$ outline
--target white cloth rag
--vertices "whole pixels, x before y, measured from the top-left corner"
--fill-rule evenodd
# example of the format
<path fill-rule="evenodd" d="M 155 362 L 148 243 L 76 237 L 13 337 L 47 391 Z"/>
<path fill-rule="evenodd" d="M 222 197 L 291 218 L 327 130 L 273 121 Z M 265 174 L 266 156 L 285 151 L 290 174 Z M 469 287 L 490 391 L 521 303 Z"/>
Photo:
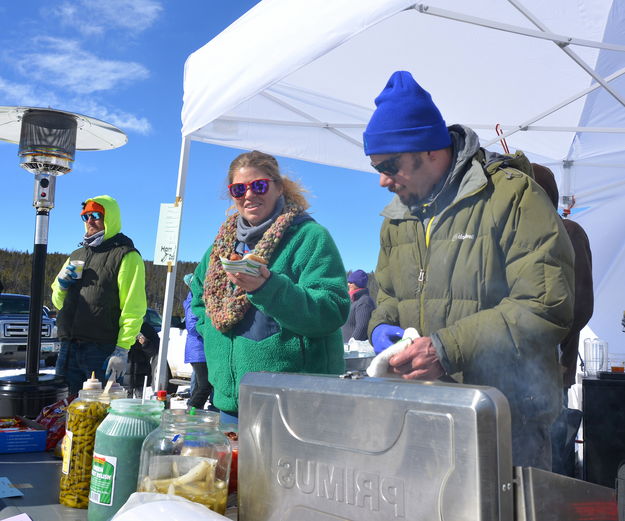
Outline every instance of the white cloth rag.
<path fill-rule="evenodd" d="M 404 332 L 402 339 L 390 346 L 375 357 L 370 364 L 366 371 L 369 377 L 382 377 L 401 378 L 401 376 L 393 372 L 389 371 L 389 359 L 396 354 L 402 351 L 416 339 L 420 337 L 418 331 L 414 328 L 407 328 Z"/>

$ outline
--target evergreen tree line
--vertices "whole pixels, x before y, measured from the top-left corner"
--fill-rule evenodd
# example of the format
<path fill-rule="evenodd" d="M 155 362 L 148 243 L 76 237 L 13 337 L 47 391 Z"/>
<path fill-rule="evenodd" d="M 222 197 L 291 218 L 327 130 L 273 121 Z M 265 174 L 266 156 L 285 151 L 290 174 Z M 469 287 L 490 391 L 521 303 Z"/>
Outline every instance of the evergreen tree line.
<path fill-rule="evenodd" d="M 31 289 L 32 265 L 32 253 L 0 249 L 0 281 L 4 287 L 3 292 L 30 295 Z M 157 309 L 161 314 L 164 300 L 167 266 L 153 265 L 152 261 L 144 261 L 146 274 L 146 294 L 148 307 Z M 51 285 L 67 258 L 69 254 L 55 253 L 47 253 L 45 270 L 43 304 L 54 310 L 51 298 L 52 293 Z M 184 317 L 182 304 L 188 292 L 188 288 L 183 280 L 184 275 L 193 272 L 197 264 L 193 262 L 179 261 L 177 265 L 176 280 L 172 315 Z"/>
<path fill-rule="evenodd" d="M 32 253 L 0 249 L 0 281 L 4 286 L 3 292 L 30 295 L 32 270 Z M 157 310 L 161 313 L 164 300 L 167 266 L 154 265 L 152 261 L 144 261 L 146 274 L 146 294 L 148 306 Z M 182 304 L 188 292 L 188 288 L 183 280 L 184 275 L 195 270 L 197 263 L 184 261 L 178 261 L 172 315 L 181 317 L 185 316 Z M 51 299 L 51 285 L 69 254 L 53 253 L 48 253 L 46 260 L 43 304 L 54 310 Z M 375 300 L 378 290 L 378 285 L 373 273 L 369 273 L 368 286 L 371 297 Z"/>

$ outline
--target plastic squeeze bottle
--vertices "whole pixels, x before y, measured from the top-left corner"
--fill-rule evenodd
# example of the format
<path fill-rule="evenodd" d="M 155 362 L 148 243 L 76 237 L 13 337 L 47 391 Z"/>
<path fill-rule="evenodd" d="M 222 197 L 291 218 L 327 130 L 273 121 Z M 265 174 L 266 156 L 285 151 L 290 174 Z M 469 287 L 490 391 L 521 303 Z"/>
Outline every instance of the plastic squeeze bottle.
<path fill-rule="evenodd" d="M 109 521 L 137 488 L 138 473 L 143 441 L 159 425 L 164 404 L 158 401 L 135 399 L 119 399 L 111 402 L 111 407 L 108 415 L 100 425 L 96 432 L 87 517 L 88 521 Z"/>

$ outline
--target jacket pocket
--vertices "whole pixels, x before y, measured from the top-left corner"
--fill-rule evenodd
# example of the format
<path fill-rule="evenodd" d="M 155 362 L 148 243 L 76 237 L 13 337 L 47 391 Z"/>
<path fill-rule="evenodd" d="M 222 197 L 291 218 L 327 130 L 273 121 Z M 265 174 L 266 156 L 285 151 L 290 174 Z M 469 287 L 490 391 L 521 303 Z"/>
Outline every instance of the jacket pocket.
<path fill-rule="evenodd" d="M 281 326 L 271 317 L 261 312 L 255 306 L 251 306 L 248 310 L 241 321 L 235 325 L 232 331 L 234 336 L 240 336 L 255 341 L 261 341 L 270 337 L 281 331 Z"/>

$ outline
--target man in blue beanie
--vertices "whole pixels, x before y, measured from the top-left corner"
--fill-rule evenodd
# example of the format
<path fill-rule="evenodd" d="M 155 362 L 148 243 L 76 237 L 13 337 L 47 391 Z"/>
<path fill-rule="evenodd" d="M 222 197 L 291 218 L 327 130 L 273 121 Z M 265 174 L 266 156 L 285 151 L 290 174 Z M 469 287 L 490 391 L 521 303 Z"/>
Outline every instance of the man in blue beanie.
<path fill-rule="evenodd" d="M 368 339 L 367 330 L 371 314 L 375 307 L 375 303 L 369 294 L 368 285 L 368 274 L 362 270 L 355 270 L 350 273 L 347 279 L 348 283 L 348 290 L 350 297 L 351 303 L 349 315 L 345 324 L 342 328 L 343 342 L 347 344 L 352 337 L 356 340 L 363 341 Z"/>
<path fill-rule="evenodd" d="M 380 175 L 380 185 L 396 195 L 383 212 L 379 257 L 375 274 L 379 287 L 376 307 L 369 324 L 369 336 L 377 352 L 399 340 L 407 327 L 415 327 L 422 336 L 390 360 L 390 367 L 404 378 L 434 380 L 451 374 L 470 385 L 487 385 L 500 389 L 508 399 L 511 408 L 513 465 L 551 469 L 550 427 L 561 408 L 561 379 L 556 347 L 567 334 L 573 317 L 573 252 L 565 231 L 541 188 L 532 180 L 530 163 L 522 153 L 503 156 L 480 148 L 478 136 L 469 128 L 459 125 L 447 126 L 431 97 L 406 71 L 394 72 L 375 102 L 377 107 L 364 133 L 364 150 Z"/>

